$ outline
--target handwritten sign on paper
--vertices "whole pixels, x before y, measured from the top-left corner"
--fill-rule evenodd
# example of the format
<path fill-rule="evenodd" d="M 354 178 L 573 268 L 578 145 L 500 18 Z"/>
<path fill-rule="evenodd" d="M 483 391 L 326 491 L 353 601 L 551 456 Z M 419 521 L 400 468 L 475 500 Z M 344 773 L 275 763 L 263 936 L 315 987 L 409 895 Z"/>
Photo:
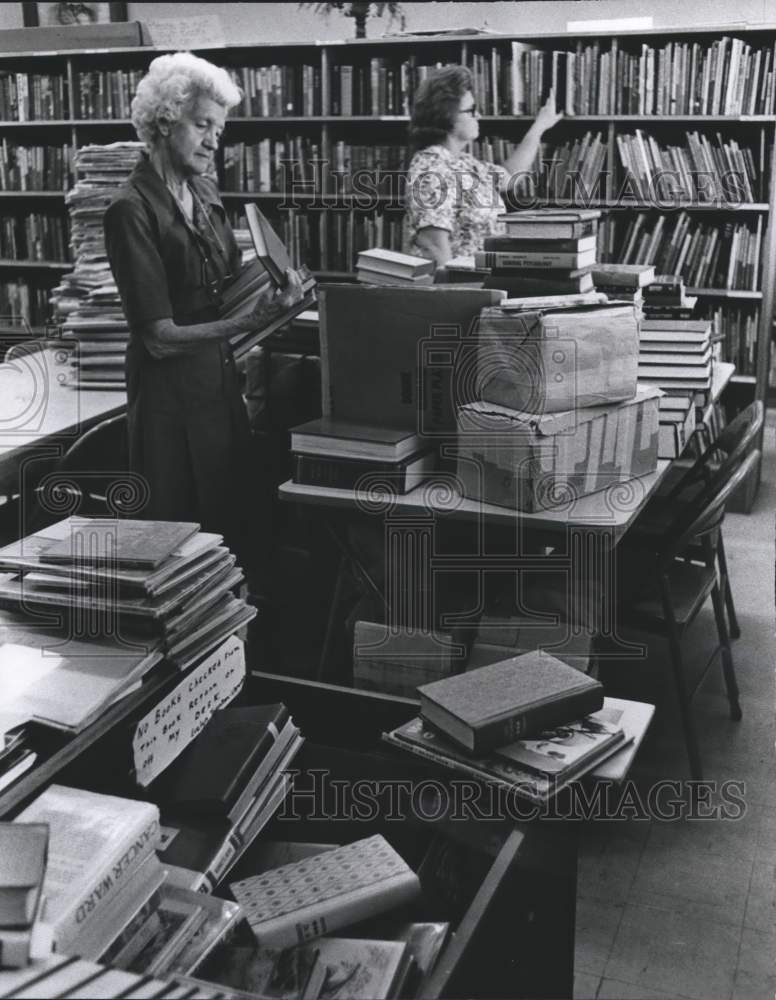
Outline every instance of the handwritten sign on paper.
<path fill-rule="evenodd" d="M 153 19 L 144 21 L 154 47 L 178 51 L 202 48 L 224 47 L 225 43 L 222 21 L 218 15 L 196 15 L 183 18 Z"/>
<path fill-rule="evenodd" d="M 183 681 L 159 703 L 137 724 L 133 738 L 133 754 L 137 782 L 144 787 L 155 779 L 203 729 L 215 711 L 230 702 L 241 689 L 245 676 L 244 642 L 233 635 L 208 657 Z"/>

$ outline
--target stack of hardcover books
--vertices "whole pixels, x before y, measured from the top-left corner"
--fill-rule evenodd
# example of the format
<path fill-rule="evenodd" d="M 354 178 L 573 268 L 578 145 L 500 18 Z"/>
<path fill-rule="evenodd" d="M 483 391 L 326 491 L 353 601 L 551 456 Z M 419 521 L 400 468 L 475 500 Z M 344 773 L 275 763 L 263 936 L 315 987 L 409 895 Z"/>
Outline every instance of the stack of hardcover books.
<path fill-rule="evenodd" d="M 413 431 L 340 420 L 330 417 L 322 417 L 293 428 L 291 434 L 291 448 L 293 456 L 293 482 L 304 485 L 349 490 L 385 489 L 398 494 L 407 493 L 428 478 L 435 468 L 436 452 Z"/>
<path fill-rule="evenodd" d="M 0 567 L 10 571 L 0 575 L 0 602 L 5 641 L 0 650 L 0 675 L 5 696 L 0 721 L 4 731 L 33 720 L 76 733 L 96 719 L 112 701 L 131 690 L 162 659 L 181 669 L 191 666 L 253 618 L 256 611 L 232 593 L 244 577 L 219 535 L 201 532 L 195 523 L 92 519 L 72 517 L 0 549 Z"/>
<path fill-rule="evenodd" d="M 501 786 L 537 804 L 549 801 L 563 787 L 589 772 L 629 741 L 623 723 L 623 708 L 605 700 L 600 682 L 542 651 L 537 650 L 420 686 L 421 716 L 384 735 L 385 741 L 457 773 Z"/>
<path fill-rule="evenodd" d="M 643 301 L 642 289 L 649 285 L 654 280 L 655 274 L 653 265 L 627 265 L 614 263 L 604 264 L 600 263 L 593 266 L 591 273 L 596 291 L 606 294 L 609 299 L 625 300 L 640 305 Z"/>
<path fill-rule="evenodd" d="M 710 320 L 644 318 L 640 327 L 639 361 L 638 374 L 640 382 L 657 386 L 665 393 L 660 400 L 660 420 L 658 453 L 660 458 L 676 458 L 681 454 L 696 426 L 696 409 L 702 410 L 709 403 L 713 365 L 711 336 L 712 324 Z"/>
<path fill-rule="evenodd" d="M 593 290 L 591 267 L 595 264 L 598 220 L 601 214 L 598 210 L 587 209 L 569 210 L 522 211 L 505 214 L 499 217 L 506 230 L 506 235 L 485 237 L 484 250 L 474 253 L 475 268 L 490 268 L 490 275 L 484 280 L 484 287 L 503 289 L 512 298 L 581 293 Z"/>
<path fill-rule="evenodd" d="M 382 248 L 372 248 L 359 252 L 357 260 L 357 275 L 359 282 L 367 284 L 392 285 L 407 285 L 413 287 L 432 284 L 434 280 L 434 261 Z"/>

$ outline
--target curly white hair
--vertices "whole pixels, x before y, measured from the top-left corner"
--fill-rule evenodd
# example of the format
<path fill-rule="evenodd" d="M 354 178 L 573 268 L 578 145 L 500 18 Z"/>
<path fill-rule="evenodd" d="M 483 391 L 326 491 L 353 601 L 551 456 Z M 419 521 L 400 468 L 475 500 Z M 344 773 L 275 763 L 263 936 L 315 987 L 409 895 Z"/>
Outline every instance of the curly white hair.
<path fill-rule="evenodd" d="M 157 57 L 151 63 L 148 71 L 139 84 L 131 106 L 131 118 L 139 139 L 149 147 L 155 143 L 159 135 L 158 122 L 160 118 L 169 122 L 175 122 L 202 95 L 219 103 L 227 110 L 239 103 L 242 98 L 242 92 L 226 70 L 188 52 L 178 52 Z"/>

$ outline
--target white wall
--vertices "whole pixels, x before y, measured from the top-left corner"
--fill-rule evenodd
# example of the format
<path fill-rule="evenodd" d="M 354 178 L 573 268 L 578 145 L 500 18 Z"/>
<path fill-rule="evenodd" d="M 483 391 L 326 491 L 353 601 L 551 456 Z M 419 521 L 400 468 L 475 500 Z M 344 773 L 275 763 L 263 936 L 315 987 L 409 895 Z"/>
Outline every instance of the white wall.
<path fill-rule="evenodd" d="M 474 27 L 513 33 L 552 30 L 564 31 L 568 20 L 611 18 L 652 14 L 656 27 L 668 27 L 739 23 L 776 23 L 776 0 L 684 0 L 643 0 L 637 4 L 623 0 L 564 0 L 560 2 L 538 2 L 462 3 L 423 2 L 403 4 L 407 15 L 407 31 L 439 28 Z M 129 19 L 136 20 L 181 17 L 187 14 L 218 14 L 222 19 L 226 43 L 327 41 L 354 37 L 354 21 L 337 12 L 323 18 L 310 10 L 300 10 L 296 2 L 284 3 L 128 3 Z M 2 2 L 0 6 L 0 28 L 22 27 L 21 3 Z M 388 29 L 388 17 L 368 19 L 367 37 L 381 37 Z M 392 30 L 398 30 L 398 23 L 394 23 Z"/>

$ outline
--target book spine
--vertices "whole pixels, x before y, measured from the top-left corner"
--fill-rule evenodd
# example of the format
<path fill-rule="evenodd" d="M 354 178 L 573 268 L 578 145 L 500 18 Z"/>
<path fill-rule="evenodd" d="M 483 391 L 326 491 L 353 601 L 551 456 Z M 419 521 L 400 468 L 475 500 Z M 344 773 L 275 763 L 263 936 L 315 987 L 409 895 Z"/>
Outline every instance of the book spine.
<path fill-rule="evenodd" d="M 301 484 L 344 489 L 355 489 L 360 480 L 366 476 L 382 476 L 389 480 L 392 487 L 399 492 L 406 492 L 407 474 L 406 466 L 401 464 L 394 465 L 382 463 L 340 461 L 335 458 L 320 458 L 300 454 L 295 456 L 295 463 L 293 481 Z"/>
<path fill-rule="evenodd" d="M 479 754 L 560 724 L 581 718 L 599 710 L 603 705 L 603 687 L 596 687 L 581 691 L 564 698 L 530 708 L 513 716 L 493 721 L 471 730 L 473 753 Z"/>
<path fill-rule="evenodd" d="M 54 934 L 58 951 L 65 951 L 76 942 L 79 935 L 97 920 L 124 885 L 131 879 L 140 866 L 156 847 L 159 831 L 159 821 L 156 817 L 131 840 L 126 848 L 111 865 L 109 869 L 82 894 L 54 924 Z"/>
<path fill-rule="evenodd" d="M 474 254 L 475 266 L 479 268 L 493 267 L 564 268 L 572 269 L 582 267 L 587 259 L 587 254 L 569 253 L 531 253 L 487 252 L 479 251 Z"/>
<path fill-rule="evenodd" d="M 412 900 L 417 894 L 419 882 L 413 871 L 393 877 L 378 885 L 343 896 L 312 904 L 270 920 L 250 924 L 260 947 L 283 948 L 301 944 L 390 909 Z"/>

